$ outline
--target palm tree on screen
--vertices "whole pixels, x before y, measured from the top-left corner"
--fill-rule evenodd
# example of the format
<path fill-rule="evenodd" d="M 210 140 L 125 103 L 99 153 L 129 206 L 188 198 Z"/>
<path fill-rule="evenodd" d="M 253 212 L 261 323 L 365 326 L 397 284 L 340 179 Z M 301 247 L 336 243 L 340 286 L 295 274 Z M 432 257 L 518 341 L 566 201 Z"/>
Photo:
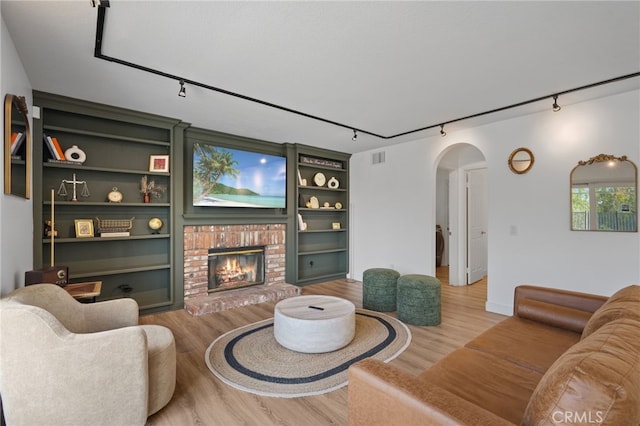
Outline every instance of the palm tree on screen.
<path fill-rule="evenodd" d="M 219 149 L 211 145 L 201 144 L 194 144 L 194 152 L 197 156 L 194 165 L 194 198 L 201 200 L 213 193 L 220 179 L 224 176 L 228 176 L 233 178 L 237 177 L 240 171 L 235 167 L 239 164 L 233 157 L 232 153 L 224 149 Z"/>

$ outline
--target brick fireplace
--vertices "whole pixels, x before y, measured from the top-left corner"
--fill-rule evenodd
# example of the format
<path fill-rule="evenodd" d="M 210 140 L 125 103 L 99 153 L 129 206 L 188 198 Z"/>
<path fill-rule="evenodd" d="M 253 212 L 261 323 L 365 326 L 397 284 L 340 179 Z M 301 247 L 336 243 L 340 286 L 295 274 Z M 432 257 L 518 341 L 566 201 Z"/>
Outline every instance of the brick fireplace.
<path fill-rule="evenodd" d="M 184 225 L 183 239 L 184 243 L 184 297 L 185 309 L 194 316 L 252 304 L 283 299 L 300 293 L 299 287 L 285 283 L 286 255 L 286 224 L 276 224 L 228 225 Z M 264 246 L 264 284 L 243 288 L 237 288 L 211 293 L 209 287 L 208 257 L 210 249 L 239 248 L 249 246 Z"/>

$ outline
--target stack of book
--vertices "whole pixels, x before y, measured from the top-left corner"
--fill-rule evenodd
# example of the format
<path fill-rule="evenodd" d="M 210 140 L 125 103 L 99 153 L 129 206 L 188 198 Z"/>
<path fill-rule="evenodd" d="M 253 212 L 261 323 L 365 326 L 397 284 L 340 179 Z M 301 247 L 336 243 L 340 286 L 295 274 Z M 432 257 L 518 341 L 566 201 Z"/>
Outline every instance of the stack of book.
<path fill-rule="evenodd" d="M 48 150 L 51 159 L 61 161 L 65 161 L 66 159 L 63 151 L 57 138 L 49 136 L 45 134 L 43 136 L 44 143 Z"/>
<path fill-rule="evenodd" d="M 111 237 L 126 237 L 130 236 L 130 231 L 114 230 L 115 231 L 109 230 L 101 230 L 100 233 L 100 237 L 106 238 Z"/>

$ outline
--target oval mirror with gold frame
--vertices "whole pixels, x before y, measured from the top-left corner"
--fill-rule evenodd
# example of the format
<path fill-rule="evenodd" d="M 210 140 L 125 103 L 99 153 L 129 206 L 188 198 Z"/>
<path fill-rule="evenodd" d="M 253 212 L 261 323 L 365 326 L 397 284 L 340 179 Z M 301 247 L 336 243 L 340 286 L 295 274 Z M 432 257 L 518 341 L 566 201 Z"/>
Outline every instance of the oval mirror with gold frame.
<path fill-rule="evenodd" d="M 29 199 L 31 190 L 31 135 L 28 117 L 28 111 L 26 102 L 24 97 L 10 94 L 5 95 L 4 110 L 5 121 L 4 144 L 4 169 L 5 173 L 4 190 L 5 194 L 10 194 Z"/>
<path fill-rule="evenodd" d="M 571 230 L 582 231 L 638 232 L 637 194 L 637 166 L 625 156 L 618 157 L 606 154 L 600 154 L 585 161 L 579 161 L 570 173 Z"/>
<path fill-rule="evenodd" d="M 528 172 L 532 167 L 534 163 L 534 156 L 531 150 L 524 148 L 518 148 L 511 153 L 508 160 L 508 165 L 510 169 L 513 173 L 520 174 L 524 174 Z"/>

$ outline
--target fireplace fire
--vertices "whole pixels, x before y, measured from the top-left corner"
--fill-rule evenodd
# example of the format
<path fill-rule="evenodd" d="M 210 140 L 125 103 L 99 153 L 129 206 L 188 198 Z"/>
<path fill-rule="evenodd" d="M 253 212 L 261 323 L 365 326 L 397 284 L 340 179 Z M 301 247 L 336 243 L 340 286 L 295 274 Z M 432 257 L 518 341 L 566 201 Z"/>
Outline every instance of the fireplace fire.
<path fill-rule="evenodd" d="M 208 249 L 208 292 L 213 292 L 262 284 L 265 282 L 264 275 L 265 268 L 264 264 L 265 254 L 265 246 L 254 246 L 250 247 Z"/>

